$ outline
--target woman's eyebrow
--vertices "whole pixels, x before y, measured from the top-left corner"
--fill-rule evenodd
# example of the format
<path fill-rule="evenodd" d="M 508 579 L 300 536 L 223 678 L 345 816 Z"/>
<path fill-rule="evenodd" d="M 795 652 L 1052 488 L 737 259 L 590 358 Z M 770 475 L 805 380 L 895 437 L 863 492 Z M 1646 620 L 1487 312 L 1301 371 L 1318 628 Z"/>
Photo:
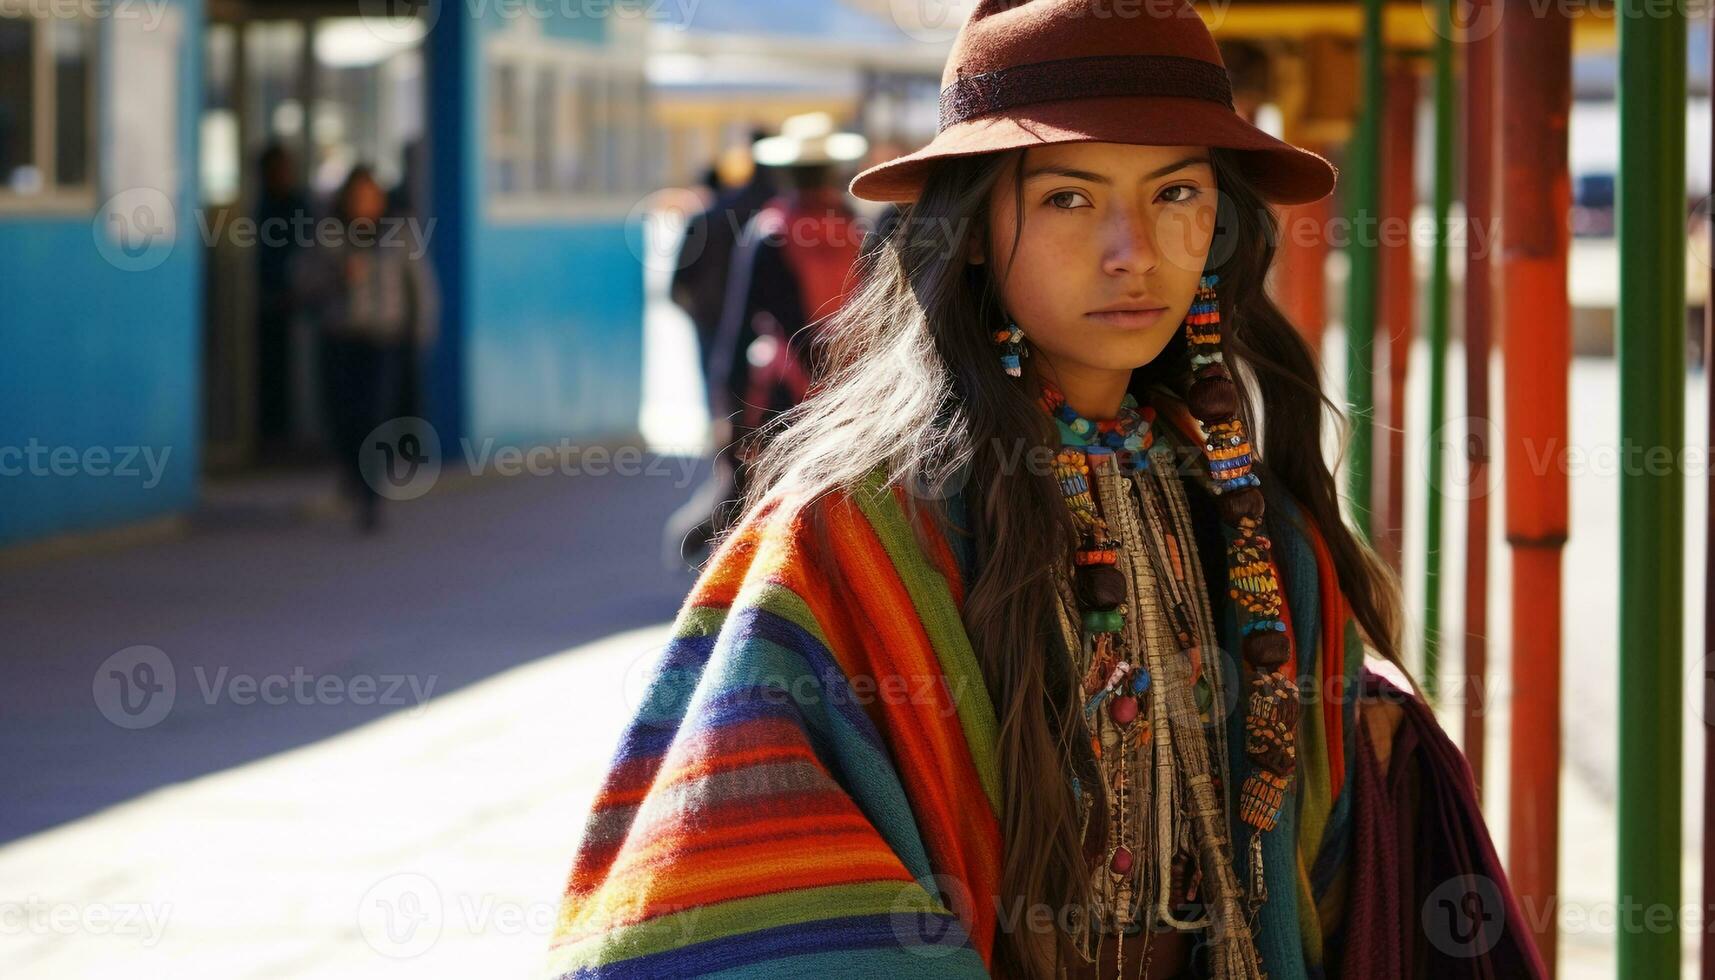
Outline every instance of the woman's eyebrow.
<path fill-rule="evenodd" d="M 1039 176 L 1056 176 L 1106 185 L 1114 183 L 1111 178 L 1097 173 L 1054 165 L 1046 165 L 1028 170 L 1023 179 L 1029 180 Z M 1143 176 L 1142 180 L 1153 180 L 1189 166 L 1197 164 L 1212 164 L 1208 155 L 1198 154 L 1177 161 L 1155 170 Z"/>
<path fill-rule="evenodd" d="M 1210 158 L 1204 154 L 1198 154 L 1186 158 L 1153 171 L 1145 176 L 1144 180 L 1151 180 L 1166 175 L 1183 168 L 1196 164 L 1212 164 Z"/>
<path fill-rule="evenodd" d="M 1056 176 L 1102 184 L 1112 184 L 1111 178 L 1092 172 L 1051 165 L 1031 169 L 1024 176 L 1025 181 L 1043 175 Z"/>

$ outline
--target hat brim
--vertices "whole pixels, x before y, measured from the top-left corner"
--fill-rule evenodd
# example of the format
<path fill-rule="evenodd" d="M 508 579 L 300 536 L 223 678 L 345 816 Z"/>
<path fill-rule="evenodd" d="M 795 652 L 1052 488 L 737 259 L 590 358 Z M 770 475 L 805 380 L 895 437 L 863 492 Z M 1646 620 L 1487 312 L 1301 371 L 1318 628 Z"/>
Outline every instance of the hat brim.
<path fill-rule="evenodd" d="M 1224 106 L 1202 99 L 1158 96 L 1123 96 L 1075 99 L 1023 106 L 954 124 L 921 149 L 862 171 L 851 183 L 850 192 L 860 199 L 891 203 L 915 202 L 934 161 L 1035 146 L 1076 142 L 1108 142 L 1147 145 L 1200 145 L 1237 150 L 1240 169 L 1268 201 L 1284 205 L 1314 202 L 1332 193 L 1338 170 L 1321 155 L 1274 138 Z"/>

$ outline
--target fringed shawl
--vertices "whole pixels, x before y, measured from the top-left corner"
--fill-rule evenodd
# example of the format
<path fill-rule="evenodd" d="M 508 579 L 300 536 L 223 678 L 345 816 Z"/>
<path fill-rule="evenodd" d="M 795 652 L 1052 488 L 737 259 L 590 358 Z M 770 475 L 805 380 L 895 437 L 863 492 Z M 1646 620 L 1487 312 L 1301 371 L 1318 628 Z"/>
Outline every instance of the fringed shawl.
<path fill-rule="evenodd" d="M 926 550 L 907 518 L 905 491 L 872 477 L 867 486 L 806 504 L 770 498 L 724 540 L 677 614 L 670 640 L 597 794 L 576 853 L 551 944 L 550 977 L 987 977 L 997 930 L 1001 854 L 996 714 L 960 617 L 974 568 L 961 497 L 947 501 L 955 532 L 943 539 L 925 523 Z M 1330 940 L 1341 928 L 1353 843 L 1356 760 L 1356 686 L 1364 649 L 1323 539 L 1289 498 L 1266 479 L 1268 520 L 1305 696 L 1298 737 L 1298 767 L 1279 825 L 1264 837 L 1264 863 L 1271 894 L 1258 913 L 1257 947 L 1270 980 L 1317 980 L 1329 975 Z M 1223 649 L 1233 649 L 1237 628 L 1220 558 L 1224 542 L 1211 497 L 1186 481 Z M 1228 742 L 1235 785 L 1247 774 L 1241 711 L 1232 711 Z M 1169 405 L 1157 405 L 1188 446 L 1196 423 Z M 1343 942 L 1397 941 L 1385 922 L 1377 935 L 1341 935 Z M 1060 774 L 1043 774 L 1045 790 L 1062 782 Z"/>
<path fill-rule="evenodd" d="M 1346 857 L 1351 839 L 1356 712 L 1356 681 L 1365 650 L 1355 621 L 1339 590 L 1336 570 L 1324 540 L 1296 503 L 1265 471 L 1261 484 L 1267 500 L 1265 517 L 1286 608 L 1283 613 L 1298 665 L 1302 707 L 1297 736 L 1297 772 L 1287 791 L 1279 825 L 1263 835 L 1264 872 L 1270 895 L 1256 912 L 1257 948 L 1270 980 L 1317 980 L 1325 975 L 1328 938 L 1338 929 L 1344 905 Z M 1214 499 L 1197 479 L 1185 479 L 1222 651 L 1236 651 L 1239 631 L 1238 611 L 1228 597 L 1224 553 L 1228 538 Z M 1160 414 L 1158 437 L 1172 440 L 1182 452 L 1199 453 L 1200 435 L 1182 402 L 1157 397 L 1155 404 Z M 1235 709 L 1228 716 L 1229 765 L 1234 785 L 1240 785 L 1253 769 L 1245 754 L 1244 711 Z M 1226 672 L 1227 690 L 1242 690 L 1237 657 L 1229 653 L 1216 659 Z M 1241 881 L 1249 879 L 1248 852 L 1235 852 L 1235 867 Z M 1235 812 L 1229 823 L 1240 826 Z"/>

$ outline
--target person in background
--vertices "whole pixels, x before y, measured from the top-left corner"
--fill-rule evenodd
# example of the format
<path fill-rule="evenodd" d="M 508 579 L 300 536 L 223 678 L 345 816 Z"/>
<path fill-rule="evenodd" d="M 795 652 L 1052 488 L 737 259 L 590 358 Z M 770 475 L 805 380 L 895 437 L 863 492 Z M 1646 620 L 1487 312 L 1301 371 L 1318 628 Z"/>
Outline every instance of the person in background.
<path fill-rule="evenodd" d="M 840 167 L 862 157 L 868 143 L 860 134 L 835 132 L 832 117 L 822 112 L 788 118 L 781 134 L 752 144 L 757 165 L 776 171 L 785 187 L 746 223 L 733 246 L 723 303 L 712 337 L 704 346 L 716 452 L 712 477 L 668 522 L 666 544 L 670 559 L 684 561 L 705 548 L 745 489 L 745 462 L 765 438 L 771 422 L 804 399 L 812 389 L 809 328 L 840 309 L 851 286 L 864 230 L 843 192 Z"/>
<path fill-rule="evenodd" d="M 728 148 L 711 168 L 712 203 L 687 224 L 669 296 L 686 313 L 694 326 L 710 419 L 712 441 L 717 450 L 730 442 L 730 425 L 722 416 L 723 399 L 718 397 L 712 358 L 737 239 L 754 216 L 776 193 L 774 174 L 754 160 L 753 147 L 770 134 L 755 128 L 745 146 Z M 704 524 L 716 502 L 728 496 L 735 481 L 730 458 L 716 452 L 711 476 L 687 504 L 669 518 L 665 536 L 664 562 L 670 567 L 682 567 L 687 554 L 699 551 L 709 536 Z"/>
<path fill-rule="evenodd" d="M 704 169 L 694 190 L 704 203 L 705 210 L 719 198 L 724 189 L 721 179 L 719 166 L 711 164 Z"/>
<path fill-rule="evenodd" d="M 298 183 L 295 163 L 289 150 L 279 141 L 271 141 L 258 156 L 261 184 L 255 212 L 256 227 L 263 230 L 255 250 L 257 286 L 257 441 L 265 457 L 278 451 L 290 438 L 292 419 L 291 401 L 290 332 L 296 312 L 290 279 L 290 265 L 301 244 L 292 232 L 295 217 L 308 214 L 308 199 Z"/>
<path fill-rule="evenodd" d="M 343 233 L 330 245 L 318 234 L 315 248 L 303 252 L 292 276 L 299 303 L 317 325 L 322 344 L 322 377 L 325 411 L 345 493 L 357 504 L 360 527 L 369 532 L 379 528 L 379 482 L 387 477 L 382 450 L 364 445 L 365 436 L 395 416 L 407 377 L 417 369 L 415 353 L 426 350 L 434 339 L 439 311 L 438 287 L 417 235 L 388 235 L 387 197 L 367 165 L 354 165 L 333 199 L 333 216 Z"/>
<path fill-rule="evenodd" d="M 741 167 L 730 153 L 712 168 L 714 197 L 709 207 L 688 222 L 679 258 L 670 287 L 670 298 L 687 313 L 696 329 L 700 361 L 707 381 L 713 337 L 722 311 L 733 249 L 740 232 L 776 192 L 773 177 L 765 167 L 754 164 L 750 146 L 734 148 L 750 165 Z M 751 133 L 751 145 L 767 136 L 760 129 Z"/>

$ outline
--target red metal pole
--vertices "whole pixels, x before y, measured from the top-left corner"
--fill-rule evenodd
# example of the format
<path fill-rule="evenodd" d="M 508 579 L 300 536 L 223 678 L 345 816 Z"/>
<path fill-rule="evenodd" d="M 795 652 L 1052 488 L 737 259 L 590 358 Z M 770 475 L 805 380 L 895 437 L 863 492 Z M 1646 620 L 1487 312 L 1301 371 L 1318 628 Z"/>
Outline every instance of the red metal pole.
<path fill-rule="evenodd" d="M 1326 263 L 1330 248 L 1326 232 L 1334 215 L 1334 195 L 1316 202 L 1280 208 L 1282 236 L 1274 268 L 1274 295 L 1278 306 L 1300 332 L 1319 358 L 1327 319 L 1325 277 Z"/>
<path fill-rule="evenodd" d="M 1497 33 L 1500 102 L 1509 112 L 1499 135 L 1501 237 L 1500 304 L 1503 325 L 1507 535 L 1512 554 L 1513 660 L 1509 872 L 1551 975 L 1556 964 L 1561 720 L 1561 567 L 1568 520 L 1568 477 L 1563 467 L 1532 465 L 1534 460 L 1568 444 L 1567 388 L 1570 369 L 1570 312 L 1567 285 L 1570 197 L 1568 122 L 1571 106 L 1571 20 L 1563 8 L 1534 8 L 1529 0 L 1509 0 Z"/>
<path fill-rule="evenodd" d="M 1380 328 L 1387 341 L 1388 381 L 1378 392 L 1377 404 L 1384 458 L 1383 477 L 1376 489 L 1385 499 L 1377 501 L 1374 510 L 1382 518 L 1372 529 L 1379 554 L 1399 573 L 1402 569 L 1404 497 L 1405 427 L 1407 404 L 1407 378 L 1414 327 L 1416 300 L 1411 240 L 1409 231 L 1415 197 L 1415 139 L 1419 84 L 1416 68 L 1409 55 L 1396 55 L 1389 66 L 1386 85 L 1382 157 Z"/>
<path fill-rule="evenodd" d="M 1487 492 L 1492 447 L 1489 443 L 1492 281 L 1494 214 L 1493 194 L 1494 114 L 1494 46 L 1491 33 L 1480 32 L 1465 43 L 1466 123 L 1465 127 L 1467 242 L 1465 289 L 1466 410 L 1469 426 L 1465 443 L 1471 492 L 1467 500 L 1464 651 L 1463 746 L 1481 796 L 1484 783 L 1485 737 L 1484 714 L 1491 702 L 1487 685 L 1487 595 L 1491 496 Z M 1482 17 L 1492 0 L 1481 0 L 1472 9 L 1472 17 Z"/>

